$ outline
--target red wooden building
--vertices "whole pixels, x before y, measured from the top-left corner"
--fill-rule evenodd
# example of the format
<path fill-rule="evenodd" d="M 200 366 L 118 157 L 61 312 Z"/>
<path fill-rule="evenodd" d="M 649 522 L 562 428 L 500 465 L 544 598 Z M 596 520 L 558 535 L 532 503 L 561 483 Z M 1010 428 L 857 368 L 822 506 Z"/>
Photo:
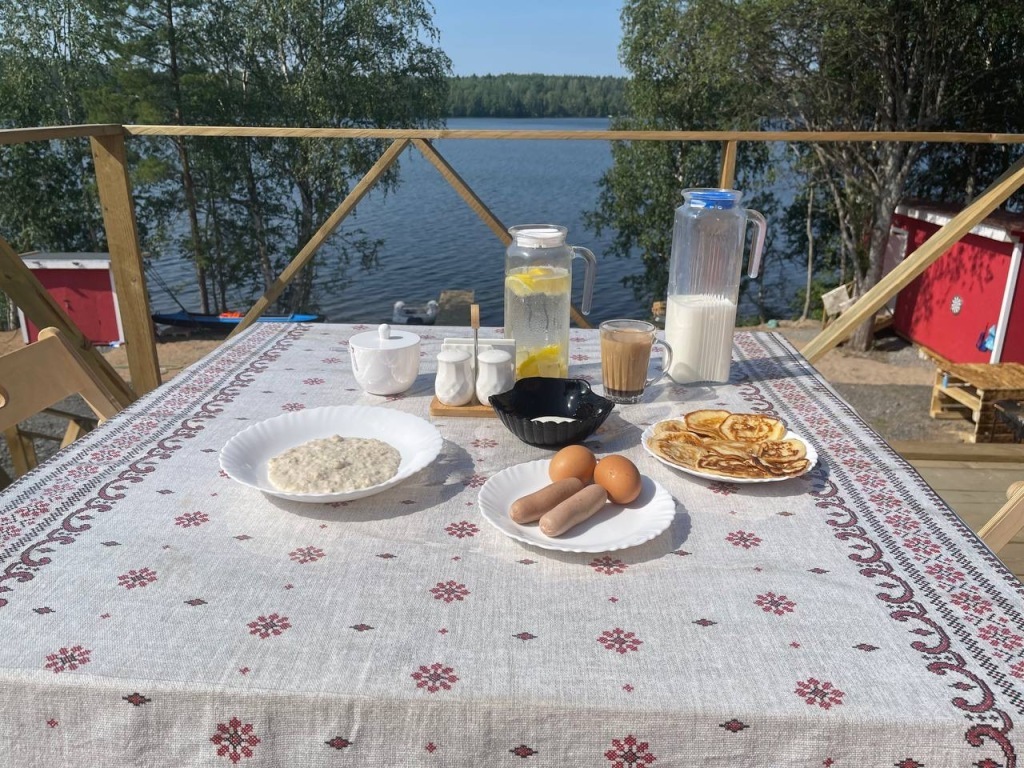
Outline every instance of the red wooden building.
<path fill-rule="evenodd" d="M 90 341 L 99 346 L 123 343 L 124 336 L 108 253 L 53 253 L 31 252 L 22 255 L 22 259 L 50 294 Z M 29 321 L 19 308 L 19 318 L 25 343 L 35 342 L 39 329 Z"/>
<path fill-rule="evenodd" d="M 1024 216 L 997 212 L 977 226 L 899 293 L 892 323 L 899 334 L 955 363 L 973 363 L 1024 362 L 1024 281 L 1020 269 L 1024 231 Z M 915 251 L 936 231 L 955 216 L 960 210 L 929 203 L 907 203 L 899 206 L 893 216 L 889 247 L 898 259 Z"/>

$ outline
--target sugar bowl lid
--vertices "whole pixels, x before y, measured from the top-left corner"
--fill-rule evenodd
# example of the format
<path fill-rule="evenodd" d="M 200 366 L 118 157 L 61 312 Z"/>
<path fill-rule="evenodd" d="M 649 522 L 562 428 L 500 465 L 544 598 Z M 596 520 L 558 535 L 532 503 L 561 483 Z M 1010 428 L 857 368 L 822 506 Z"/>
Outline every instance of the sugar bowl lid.
<path fill-rule="evenodd" d="M 350 346 L 363 349 L 395 350 L 414 346 L 420 342 L 420 337 L 412 332 L 392 330 L 390 324 L 385 323 L 378 326 L 376 330 L 356 334 L 349 339 Z"/>

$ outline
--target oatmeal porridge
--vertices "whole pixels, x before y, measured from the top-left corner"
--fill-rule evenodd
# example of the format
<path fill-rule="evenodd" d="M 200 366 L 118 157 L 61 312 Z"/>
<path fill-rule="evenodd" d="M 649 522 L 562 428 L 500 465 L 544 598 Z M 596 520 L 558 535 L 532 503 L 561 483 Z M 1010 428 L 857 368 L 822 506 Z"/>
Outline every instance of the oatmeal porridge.
<path fill-rule="evenodd" d="M 268 479 L 279 490 L 296 493 L 335 493 L 358 490 L 379 484 L 391 478 L 397 471 L 402 459 L 399 451 L 384 441 L 370 438 L 343 437 L 335 435 L 327 438 L 312 440 L 290 449 L 270 459 L 267 465 Z"/>

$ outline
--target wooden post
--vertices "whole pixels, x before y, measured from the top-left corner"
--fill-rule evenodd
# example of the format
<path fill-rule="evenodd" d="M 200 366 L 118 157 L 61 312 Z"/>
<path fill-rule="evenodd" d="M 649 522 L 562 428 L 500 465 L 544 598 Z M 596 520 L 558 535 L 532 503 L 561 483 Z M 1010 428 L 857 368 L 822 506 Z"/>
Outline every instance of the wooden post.
<path fill-rule="evenodd" d="M 120 133 L 115 135 L 93 136 L 90 140 L 99 194 L 123 328 L 132 387 L 139 395 L 152 390 L 161 384 L 153 327 L 145 281 L 143 261 L 138 239 L 135 214 L 125 152 L 124 135 Z"/>
<path fill-rule="evenodd" d="M 107 388 L 124 408 L 137 398 L 132 390 L 108 362 L 95 348 L 42 285 L 21 258 L 7 242 L 0 237 L 0 287 L 22 311 L 29 320 L 39 328 L 54 327 L 58 328 L 82 357 L 84 361 L 105 384 Z"/>
<path fill-rule="evenodd" d="M 298 253 L 264 294 L 254 305 L 227 338 L 231 338 L 242 332 L 260 317 L 263 313 L 279 296 L 301 269 L 309 263 L 316 251 L 372 187 L 383 173 L 393 164 L 400 154 L 409 145 L 410 139 L 396 139 L 387 149 L 351 191 L 320 228 Z"/>
<path fill-rule="evenodd" d="M 801 350 L 804 357 L 812 363 L 849 336 L 862 323 L 873 316 L 895 294 L 909 283 L 986 217 L 1024 183 L 1024 157 L 1022 157 L 969 205 L 935 233 L 923 244 L 860 298 L 834 322 Z"/>
<path fill-rule="evenodd" d="M 734 140 L 724 142 L 719 185 L 721 189 L 732 189 L 735 182 L 735 169 L 737 157 L 738 142 Z"/>

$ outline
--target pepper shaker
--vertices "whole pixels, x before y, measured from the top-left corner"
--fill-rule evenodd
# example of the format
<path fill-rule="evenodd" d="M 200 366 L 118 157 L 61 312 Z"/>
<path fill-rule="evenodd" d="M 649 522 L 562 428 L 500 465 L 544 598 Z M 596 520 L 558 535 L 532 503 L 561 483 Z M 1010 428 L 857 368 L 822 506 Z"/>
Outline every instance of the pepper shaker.
<path fill-rule="evenodd" d="M 514 386 L 515 374 L 512 356 L 507 351 L 496 349 L 489 349 L 479 353 L 477 359 L 476 395 L 481 404 L 488 404 L 490 396 L 506 392 Z"/>

